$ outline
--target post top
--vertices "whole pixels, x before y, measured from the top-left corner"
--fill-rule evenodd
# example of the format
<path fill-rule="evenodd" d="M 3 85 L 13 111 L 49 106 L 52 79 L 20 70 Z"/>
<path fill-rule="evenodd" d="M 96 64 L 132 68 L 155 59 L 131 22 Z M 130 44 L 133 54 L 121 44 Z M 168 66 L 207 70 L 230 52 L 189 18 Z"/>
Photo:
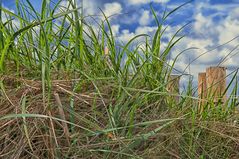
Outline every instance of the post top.
<path fill-rule="evenodd" d="M 211 66 L 205 69 L 207 69 L 216 68 L 214 69 L 218 68 L 223 69 L 228 69 L 226 67 L 222 66 Z"/>

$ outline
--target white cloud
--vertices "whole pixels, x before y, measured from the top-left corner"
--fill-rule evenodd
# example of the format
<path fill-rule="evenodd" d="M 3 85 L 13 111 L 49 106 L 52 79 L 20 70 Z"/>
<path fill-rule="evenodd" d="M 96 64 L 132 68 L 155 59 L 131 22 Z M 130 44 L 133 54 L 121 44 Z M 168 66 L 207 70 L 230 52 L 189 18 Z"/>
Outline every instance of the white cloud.
<path fill-rule="evenodd" d="M 101 8 L 106 16 L 108 17 L 116 14 L 120 14 L 123 9 L 121 4 L 118 2 L 107 3 L 103 3 L 97 0 L 83 0 L 84 15 L 86 16 L 91 15 L 102 15 L 99 8 Z M 63 0 L 60 4 L 61 7 L 57 9 L 58 14 L 60 12 L 64 12 L 69 5 L 69 1 L 67 0 Z M 77 7 L 79 7 L 83 4 L 81 4 L 82 0 L 76 0 L 77 4 Z M 71 10 L 73 9 L 71 5 L 69 8 L 69 10 Z"/>
<path fill-rule="evenodd" d="M 190 48 L 198 48 L 197 50 L 193 50 L 190 55 L 186 55 L 183 60 L 183 61 L 187 61 L 189 60 L 185 58 L 194 57 L 196 57 L 201 54 L 208 50 L 207 49 L 206 46 L 207 46 L 212 43 L 212 40 L 210 39 L 199 39 L 187 37 L 184 37 L 181 42 L 177 45 L 178 51 L 179 52 L 185 49 Z M 209 53 L 200 57 L 198 60 L 200 60 L 200 62 L 208 62 L 214 59 L 210 53 Z M 173 58 L 177 56 L 175 55 L 174 55 Z"/>
<path fill-rule="evenodd" d="M 139 19 L 139 24 L 143 26 L 150 24 L 152 20 L 152 16 L 150 15 L 150 11 L 146 10 L 143 10 L 141 17 Z"/>
<path fill-rule="evenodd" d="M 113 15 L 121 13 L 122 9 L 122 8 L 121 4 L 117 2 L 112 2 L 114 3 L 108 3 L 104 4 L 104 11 L 103 9 L 104 14 L 108 17 Z"/>
<path fill-rule="evenodd" d="M 84 15 L 93 15 L 97 13 L 99 11 L 98 8 L 100 4 L 96 1 L 98 0 L 84 0 L 83 3 Z M 69 10 L 72 10 L 73 9 L 72 5 L 69 5 L 70 4 L 68 0 L 63 0 L 64 1 L 61 1 L 59 6 L 61 7 L 59 8 L 58 8 L 57 12 L 67 11 L 66 10 L 68 7 L 69 6 Z M 77 8 L 82 6 L 81 1 L 83 0 L 76 0 L 76 4 Z"/>
<path fill-rule="evenodd" d="M 212 19 L 211 17 L 207 17 L 203 16 L 201 12 L 200 12 L 196 14 L 194 18 L 195 19 L 194 28 L 197 32 L 202 32 L 207 30 L 207 32 L 209 28 L 210 29 L 213 24 Z"/>
<path fill-rule="evenodd" d="M 137 5 L 146 4 L 151 2 L 158 3 L 163 3 L 161 4 L 169 2 L 171 0 L 128 0 L 127 2 L 132 5 Z"/>
<path fill-rule="evenodd" d="M 126 43 L 127 42 L 134 37 L 135 37 L 136 34 L 134 32 L 130 32 L 130 31 L 126 29 L 121 31 L 120 36 L 118 36 L 118 40 L 121 42 Z"/>
<path fill-rule="evenodd" d="M 118 37 L 117 35 L 117 40 L 119 40 L 121 42 L 126 43 L 130 40 L 137 35 L 141 34 L 145 34 L 152 35 L 155 31 L 156 33 L 157 27 L 142 26 L 138 26 L 135 30 L 134 32 L 131 32 L 127 29 L 125 29 L 120 32 L 119 29 L 120 26 L 118 25 L 113 25 L 112 31 L 116 33 L 117 33 Z M 137 38 L 137 40 L 138 42 L 144 39 L 141 38 Z"/>
<path fill-rule="evenodd" d="M 154 27 L 144 26 L 141 26 L 137 27 L 135 31 L 137 35 L 138 34 L 147 34 L 152 35 L 155 31 L 156 33 L 157 27 L 153 26 Z"/>
<path fill-rule="evenodd" d="M 235 8 L 230 12 L 229 16 L 228 16 L 223 20 L 221 22 L 216 28 L 219 34 L 219 42 L 222 43 L 223 43 L 230 40 L 239 35 L 239 28 L 238 30 L 239 22 L 239 8 Z M 230 44 L 235 45 L 239 43 L 239 42 L 238 40 Z"/>
<path fill-rule="evenodd" d="M 99 10 L 98 8 L 99 6 L 98 2 L 95 0 L 85 0 L 83 3 L 84 10 L 84 14 L 88 15 L 92 15 L 96 14 Z M 81 3 L 79 2 L 78 2 L 79 4 Z M 77 0 L 79 1 L 81 0 Z"/>
<path fill-rule="evenodd" d="M 112 25 L 111 28 L 113 35 L 116 36 L 119 34 L 120 25 L 118 24 L 114 24 L 116 25 Z"/>

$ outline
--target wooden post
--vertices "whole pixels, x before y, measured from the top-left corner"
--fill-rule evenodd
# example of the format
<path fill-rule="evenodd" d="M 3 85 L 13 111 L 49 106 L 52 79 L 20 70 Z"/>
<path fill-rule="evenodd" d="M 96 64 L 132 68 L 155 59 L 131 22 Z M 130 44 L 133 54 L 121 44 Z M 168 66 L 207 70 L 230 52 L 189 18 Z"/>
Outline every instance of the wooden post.
<path fill-rule="evenodd" d="M 206 74 L 207 92 L 207 97 L 212 98 L 213 98 L 214 103 L 216 103 L 216 104 L 221 101 L 223 104 L 226 100 L 226 95 L 223 95 L 226 89 L 226 68 L 224 67 L 210 67 L 206 69 Z"/>
<path fill-rule="evenodd" d="M 169 93 L 173 94 L 177 94 L 179 95 L 180 93 L 179 85 L 181 84 L 179 84 L 180 80 L 180 76 L 178 75 L 170 75 L 168 82 L 167 89 Z M 179 98 L 180 100 L 179 96 L 175 96 L 172 98 L 177 102 L 179 102 Z"/>
<path fill-rule="evenodd" d="M 207 95 L 207 89 L 206 76 L 206 72 L 202 72 L 198 74 L 198 88 L 199 104 L 199 111 L 201 112 L 203 111 L 203 107 L 207 102 L 206 103 Z"/>

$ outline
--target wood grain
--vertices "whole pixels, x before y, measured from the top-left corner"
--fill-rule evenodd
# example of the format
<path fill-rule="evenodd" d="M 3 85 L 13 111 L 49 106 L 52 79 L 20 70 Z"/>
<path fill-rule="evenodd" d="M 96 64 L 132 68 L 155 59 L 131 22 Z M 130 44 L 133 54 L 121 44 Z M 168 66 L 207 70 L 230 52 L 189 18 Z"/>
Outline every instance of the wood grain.
<path fill-rule="evenodd" d="M 220 98 L 222 103 L 223 101 L 223 104 L 226 100 L 226 95 L 223 95 L 226 89 L 226 68 L 224 67 L 210 67 L 206 69 L 206 76 L 207 90 L 207 94 L 208 98 L 213 98 L 214 103 L 218 103 L 220 100 Z"/>

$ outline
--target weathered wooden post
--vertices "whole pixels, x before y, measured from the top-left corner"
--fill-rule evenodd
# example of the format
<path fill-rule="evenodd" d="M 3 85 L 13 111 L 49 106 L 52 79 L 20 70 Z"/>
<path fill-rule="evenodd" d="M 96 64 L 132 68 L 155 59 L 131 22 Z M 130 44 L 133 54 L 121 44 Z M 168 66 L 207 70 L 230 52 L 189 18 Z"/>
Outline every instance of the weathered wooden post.
<path fill-rule="evenodd" d="M 220 102 L 224 103 L 226 100 L 226 94 L 222 94 L 225 92 L 226 88 L 226 68 L 224 67 L 210 67 L 206 69 L 206 78 L 207 92 L 207 96 L 208 98 L 212 98 L 214 103 L 217 104 Z"/>
<path fill-rule="evenodd" d="M 199 111 L 201 112 L 203 111 L 203 107 L 206 103 L 207 97 L 207 89 L 206 76 L 206 72 L 202 72 L 198 74 L 198 89 L 199 105 Z"/>
<path fill-rule="evenodd" d="M 170 75 L 168 80 L 167 89 L 170 94 L 179 95 L 180 93 L 180 86 L 179 88 L 180 84 L 180 77 L 182 76 L 176 75 Z M 179 96 L 170 96 L 175 102 L 179 102 L 179 98 L 180 100 Z"/>

